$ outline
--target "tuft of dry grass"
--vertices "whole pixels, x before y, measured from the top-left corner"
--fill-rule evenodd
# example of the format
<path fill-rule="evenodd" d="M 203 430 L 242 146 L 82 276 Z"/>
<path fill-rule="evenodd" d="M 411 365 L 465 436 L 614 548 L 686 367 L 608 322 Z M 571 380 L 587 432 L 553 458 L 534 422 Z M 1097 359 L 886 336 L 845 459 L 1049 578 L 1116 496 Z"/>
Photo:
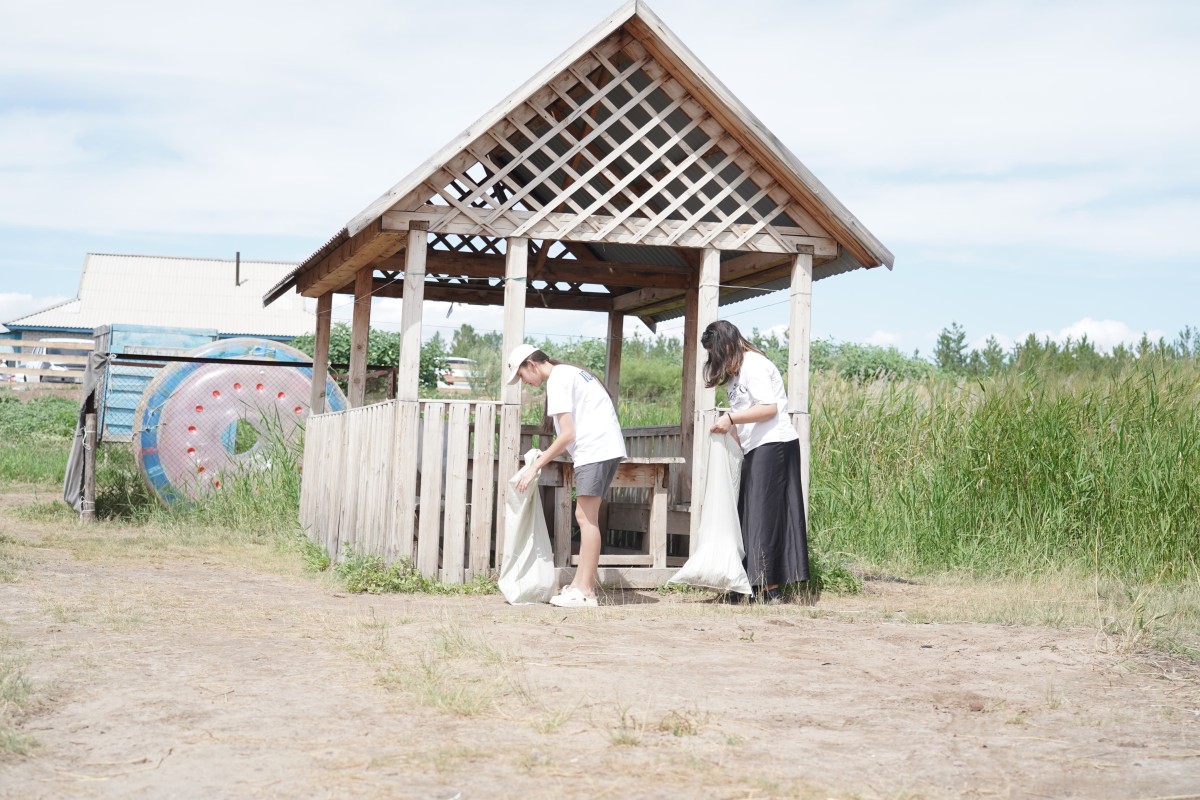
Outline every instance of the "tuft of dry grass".
<path fill-rule="evenodd" d="M 38 745 L 34 738 L 19 732 L 19 724 L 34 698 L 33 685 L 26 672 L 27 662 L 16 640 L 6 637 L 0 637 L 0 753 L 10 753 L 16 755 L 27 755 Z"/>

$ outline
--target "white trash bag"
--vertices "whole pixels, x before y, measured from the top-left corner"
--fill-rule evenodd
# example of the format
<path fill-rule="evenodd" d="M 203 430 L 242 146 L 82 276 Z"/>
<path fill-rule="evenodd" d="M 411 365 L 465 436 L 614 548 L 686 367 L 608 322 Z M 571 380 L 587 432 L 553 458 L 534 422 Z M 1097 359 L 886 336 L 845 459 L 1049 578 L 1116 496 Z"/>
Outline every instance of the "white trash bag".
<path fill-rule="evenodd" d="M 749 595 L 752 589 L 742 562 L 745 555 L 737 506 L 742 459 L 741 448 L 731 435 L 710 433 L 710 442 L 704 499 L 696 532 L 696 546 L 688 561 L 668 582 L 677 583 Z"/>
<path fill-rule="evenodd" d="M 517 492 L 516 484 L 521 475 L 532 467 L 542 451 L 532 448 L 524 456 L 526 466 L 509 480 L 506 492 L 505 537 L 498 582 L 501 592 L 510 604 L 531 604 L 548 602 L 553 593 L 556 578 L 552 550 L 536 480 L 525 493 Z"/>

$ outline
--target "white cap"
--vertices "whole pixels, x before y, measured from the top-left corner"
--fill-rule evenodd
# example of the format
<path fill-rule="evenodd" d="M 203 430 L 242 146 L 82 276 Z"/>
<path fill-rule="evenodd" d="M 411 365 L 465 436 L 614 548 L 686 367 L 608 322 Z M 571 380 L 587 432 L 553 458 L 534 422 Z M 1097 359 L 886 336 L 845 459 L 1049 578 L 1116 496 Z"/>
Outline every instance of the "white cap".
<path fill-rule="evenodd" d="M 506 364 L 505 379 L 507 384 L 511 385 L 517 383 L 519 379 L 518 372 L 522 364 L 534 353 L 539 350 L 532 345 L 523 343 L 515 347 L 509 355 Z"/>

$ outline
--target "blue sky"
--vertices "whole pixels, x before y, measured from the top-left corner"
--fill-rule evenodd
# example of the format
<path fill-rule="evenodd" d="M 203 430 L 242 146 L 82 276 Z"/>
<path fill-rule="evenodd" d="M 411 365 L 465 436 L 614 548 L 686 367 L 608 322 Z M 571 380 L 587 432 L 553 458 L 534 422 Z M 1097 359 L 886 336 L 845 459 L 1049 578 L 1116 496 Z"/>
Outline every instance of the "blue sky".
<path fill-rule="evenodd" d="M 1200 319 L 1200 106 L 1193 98 L 1200 69 L 1200 2 L 843 2 L 654 0 L 650 5 L 693 51 L 897 257 L 894 272 L 876 268 L 818 282 L 814 288 L 814 336 L 931 351 L 938 330 L 957 320 L 975 345 L 991 334 L 1007 345 L 1031 332 L 1055 338 L 1086 333 L 1105 347 L 1148 333 L 1169 338 Z M 0 322 L 74 296 L 84 255 L 88 251 L 300 261 L 376 198 L 617 8 L 613 0 L 424 3 L 353 0 L 328 2 L 48 2 L 0 6 Z M 530 311 L 526 327 L 531 337 L 604 334 L 602 316 Z M 780 293 L 726 308 L 721 313 L 744 329 L 786 325 L 787 297 Z M 500 327 L 500 310 L 439 306 L 426 310 L 426 335 L 468 322 L 483 330 Z M 397 327 L 399 302 L 377 301 L 372 318 L 380 327 Z"/>

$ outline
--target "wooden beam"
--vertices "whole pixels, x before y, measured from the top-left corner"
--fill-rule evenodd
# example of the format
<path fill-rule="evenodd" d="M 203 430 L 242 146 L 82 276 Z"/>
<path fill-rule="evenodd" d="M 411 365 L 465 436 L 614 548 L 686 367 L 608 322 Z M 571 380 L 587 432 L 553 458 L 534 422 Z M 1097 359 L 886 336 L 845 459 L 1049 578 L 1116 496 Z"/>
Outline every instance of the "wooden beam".
<path fill-rule="evenodd" d="M 554 290 L 529 288 L 526 293 L 526 305 L 541 308 L 603 312 L 611 312 L 613 295 L 595 292 L 565 292 Z M 459 303 L 471 305 L 505 305 L 505 291 L 498 287 L 478 287 L 467 284 L 458 285 L 448 284 L 426 284 L 424 288 L 424 300 Z M 375 297 L 399 298 L 404 296 L 404 287 L 399 284 L 375 278 Z"/>
<path fill-rule="evenodd" d="M 501 376 L 501 418 L 499 452 L 497 468 L 497 509 L 506 508 L 506 495 L 510 478 L 516 473 L 520 456 L 520 419 L 523 385 L 520 381 L 512 385 L 504 383 L 506 377 L 504 363 L 509 353 L 524 340 L 525 307 L 527 298 L 526 283 L 528 268 L 528 239 L 511 238 L 506 241 L 506 263 L 504 293 L 504 319 Z M 497 567 L 501 566 L 505 532 L 505 515 L 498 512 L 496 528 Z"/>
<path fill-rule="evenodd" d="M 401 311 L 401 337 L 397 376 L 397 399 L 405 401 L 417 401 L 419 394 L 419 372 L 422 326 L 422 317 L 425 287 L 425 263 L 427 248 L 427 233 L 423 230 L 414 227 L 407 235 L 403 300 Z"/>
<path fill-rule="evenodd" d="M 582 282 L 604 285 L 633 286 L 686 286 L 692 271 L 688 266 L 613 262 L 595 260 L 548 258 L 540 263 L 535 262 L 527 274 L 534 280 Z M 501 255 L 477 254 L 430 249 L 427 258 L 427 270 L 429 274 L 447 274 L 481 278 L 496 278 L 504 275 L 505 257 Z M 398 270 L 403 268 L 401 257 L 395 256 L 376 262 L 375 268 L 381 270 Z"/>
<path fill-rule="evenodd" d="M 709 430 L 715 419 L 715 390 L 704 386 L 704 364 L 707 359 L 706 351 L 699 345 L 699 337 L 710 323 L 717 319 L 719 294 L 720 254 L 717 250 L 707 249 L 702 252 L 698 290 L 696 314 L 696 336 L 693 353 L 685 354 L 685 358 L 691 356 L 695 364 L 694 382 L 695 410 L 693 419 L 694 435 L 692 454 L 691 531 L 689 546 L 694 554 L 697 525 L 703 510 L 703 497 L 707 476 Z"/>
<path fill-rule="evenodd" d="M 743 285 L 754 286 L 783 276 L 790 268 L 791 256 L 777 253 L 749 253 L 724 261 L 720 267 L 720 285 Z M 653 314 L 686 306 L 686 293 L 669 289 L 649 288 L 629 292 L 617 296 L 613 302 L 613 309 L 640 315 Z M 729 294 L 739 290 L 735 288 L 721 289 L 721 294 Z"/>
<path fill-rule="evenodd" d="M 811 454 L 811 420 L 809 411 L 810 351 L 811 325 L 812 256 L 808 254 L 798 254 L 793 258 L 790 290 L 791 294 L 789 336 L 788 383 L 788 403 L 790 416 L 800 438 L 801 458 L 801 477 L 806 519 L 808 515 Z"/>
<path fill-rule="evenodd" d="M 698 247 L 704 242 L 715 249 L 755 252 L 792 253 L 794 249 L 793 237 L 787 237 L 769 224 L 754 231 L 755 226 L 743 223 L 729 225 L 702 221 L 689 226 L 683 221 L 664 217 L 651 227 L 650 220 L 640 217 L 628 217 L 622 225 L 628 232 L 612 231 L 603 235 L 579 223 L 584 219 L 601 228 L 613 218 L 609 215 L 593 214 L 585 218 L 569 213 L 549 213 L 522 235 L 537 239 L 568 240 L 586 243 L 599 242 L 661 246 Z M 411 221 L 424 221 L 440 233 L 503 238 L 520 229 L 510 217 L 518 221 L 533 217 L 537 212 L 510 210 L 504 216 L 485 225 L 468 217 L 455 215 L 447 218 L 446 206 L 425 206 L 413 211 L 387 211 L 382 218 L 384 231 L 403 231 Z M 796 231 L 802 242 L 817 245 L 830 257 L 836 256 L 836 242 L 831 238 L 806 236 L 801 230 L 788 228 Z"/>
<path fill-rule="evenodd" d="M 615 407 L 619 397 L 623 336 L 624 314 L 614 311 L 609 313 L 608 324 L 608 333 L 606 343 L 605 383 Z"/>
<path fill-rule="evenodd" d="M 310 400 L 310 414 L 323 414 L 326 409 L 326 387 L 328 375 L 331 316 L 333 293 L 327 292 L 318 298 L 316 314 L 316 328 L 314 338 L 314 351 Z"/>
<path fill-rule="evenodd" d="M 698 338 L 697 324 L 699 289 L 698 284 L 688 290 L 684 318 L 682 389 L 680 424 L 681 444 L 680 453 L 692 455 L 695 435 L 694 419 L 696 392 L 695 394 L 697 361 L 696 354 Z M 692 492 L 692 464 L 690 459 L 679 469 L 678 498 L 671 498 L 675 502 L 689 502 Z"/>
<path fill-rule="evenodd" d="M 365 377 L 369 342 L 373 269 L 369 266 L 363 266 L 356 274 L 354 284 L 355 299 L 353 309 L 351 344 L 349 360 L 348 404 L 354 408 L 361 407 L 365 400 Z"/>
<path fill-rule="evenodd" d="M 303 273 L 297 277 L 296 288 L 304 296 L 316 297 L 345 285 L 356 275 L 360 268 L 397 252 L 407 238 L 407 231 L 385 230 L 382 220 L 376 220 L 361 231 L 348 239 Z"/>
<path fill-rule="evenodd" d="M 678 289 L 648 288 L 630 292 L 616 296 L 613 301 L 613 310 L 626 313 L 654 305 L 664 301 L 671 301 L 682 300 L 686 292 Z"/>

